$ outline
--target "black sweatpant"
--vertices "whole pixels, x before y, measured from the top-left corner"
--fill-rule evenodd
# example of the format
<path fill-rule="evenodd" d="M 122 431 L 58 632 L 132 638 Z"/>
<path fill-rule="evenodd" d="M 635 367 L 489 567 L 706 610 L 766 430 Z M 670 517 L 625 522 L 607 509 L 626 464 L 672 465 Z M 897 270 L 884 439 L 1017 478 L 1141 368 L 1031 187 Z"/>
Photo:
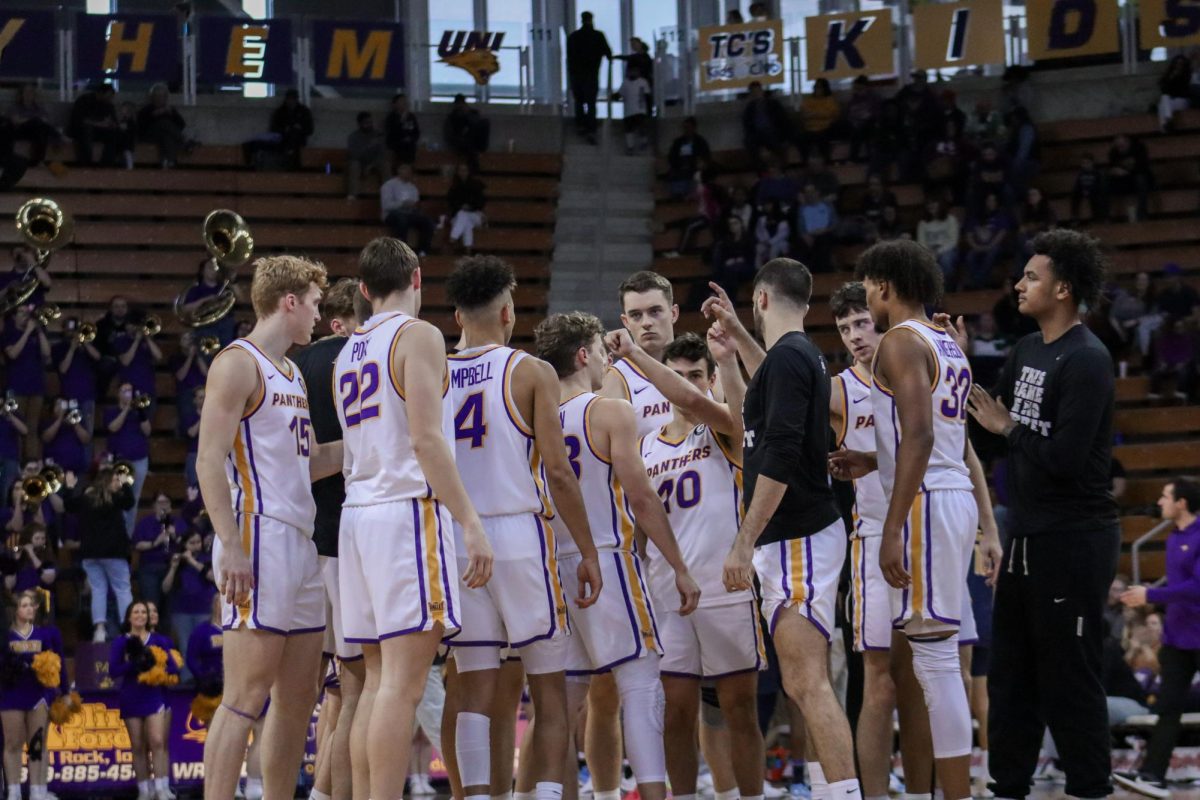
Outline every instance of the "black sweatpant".
<path fill-rule="evenodd" d="M 1200 651 L 1179 649 L 1163 643 L 1159 651 L 1161 685 L 1155 710 L 1158 716 L 1158 720 L 1150 739 L 1141 772 L 1154 776 L 1157 780 L 1164 780 L 1169 767 L 1172 752 L 1178 740 L 1181 729 L 1181 717 L 1194 675 L 1200 668 Z"/>
<path fill-rule="evenodd" d="M 990 769 L 997 797 L 1023 798 L 1028 795 L 1045 729 L 1048 725 L 1059 753 L 1059 766 L 1066 772 L 1066 794 L 1078 798 L 1105 798 L 1112 792 L 1110 741 L 1105 693 L 1101 680 L 1102 646 L 1106 630 L 1103 609 L 1117 566 L 1120 541 L 1119 527 L 1107 525 L 1085 533 L 1057 533 L 1028 537 L 1014 535 L 1006 549 L 995 596 L 989 689 Z"/>

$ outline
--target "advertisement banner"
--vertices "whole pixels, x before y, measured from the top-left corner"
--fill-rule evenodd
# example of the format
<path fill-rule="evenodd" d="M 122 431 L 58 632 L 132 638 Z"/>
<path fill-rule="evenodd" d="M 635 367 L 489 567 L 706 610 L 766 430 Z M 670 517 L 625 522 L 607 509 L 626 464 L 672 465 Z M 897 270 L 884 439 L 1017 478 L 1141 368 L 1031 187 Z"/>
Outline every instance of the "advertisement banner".
<path fill-rule="evenodd" d="M 55 74 L 57 34 L 53 11 L 13 11 L 0 11 L 0 78 L 52 78 Z"/>
<path fill-rule="evenodd" d="M 807 77 L 811 80 L 822 77 L 830 79 L 853 77 L 860 75 L 890 75 L 896 72 L 893 49 L 894 37 L 891 10 L 831 14 L 806 18 L 805 23 L 807 47 Z"/>
<path fill-rule="evenodd" d="M 976 65 L 1005 63 L 1005 56 L 1002 0 L 972 0 L 968 2 L 917 5 L 912 9 L 915 47 L 914 67 L 921 69 L 937 69 Z"/>
<path fill-rule="evenodd" d="M 1145 49 L 1161 47 L 1173 48 L 1191 46 L 1200 44 L 1200 0 L 1141 0 L 1139 7 L 1139 32 L 1140 46 Z"/>
<path fill-rule="evenodd" d="M 399 89 L 405 87 L 405 58 L 404 27 L 399 24 L 379 22 L 356 22 L 329 20 L 314 20 L 311 24 L 311 43 L 315 84 L 327 85 L 384 86 Z"/>
<path fill-rule="evenodd" d="M 1028 56 L 1035 61 L 1062 58 L 1117 53 L 1120 48 L 1118 29 L 1118 0 L 1043 0 L 1043 2 L 1029 3 L 1026 8 L 1027 22 Z"/>
<path fill-rule="evenodd" d="M 700 91 L 711 91 L 744 88 L 756 81 L 764 85 L 784 83 L 784 42 L 782 20 L 765 20 L 742 24 L 705 27 L 699 30 L 699 47 Z"/>
<path fill-rule="evenodd" d="M 293 83 L 292 38 L 291 20 L 286 19 L 272 19 L 248 21 L 221 17 L 200 17 L 199 22 L 198 61 L 198 80 L 205 83 L 220 83 L 254 81 L 288 84 Z"/>
<path fill-rule="evenodd" d="M 76 17 L 76 74 L 83 79 L 113 78 L 157 81 L 170 79 L 177 76 L 182 67 L 180 39 L 177 20 L 174 16 L 133 14 L 93 15 L 80 13 Z"/>

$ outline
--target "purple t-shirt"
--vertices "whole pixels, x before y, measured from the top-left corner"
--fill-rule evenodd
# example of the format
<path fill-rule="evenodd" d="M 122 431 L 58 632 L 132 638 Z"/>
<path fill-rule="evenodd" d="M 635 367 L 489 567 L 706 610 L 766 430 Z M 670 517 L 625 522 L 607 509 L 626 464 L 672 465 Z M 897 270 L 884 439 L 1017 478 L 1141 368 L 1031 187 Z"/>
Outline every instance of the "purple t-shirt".
<path fill-rule="evenodd" d="M 140 425 L 140 418 L 137 409 L 131 409 L 127 415 L 121 428 L 115 432 L 107 432 L 107 447 L 117 459 L 137 460 L 148 457 L 149 451 L 148 437 L 141 432 Z M 111 407 L 105 411 L 103 420 L 105 431 L 109 431 L 109 426 L 120 414 L 120 408 Z"/>
<path fill-rule="evenodd" d="M 190 394 L 196 387 L 205 385 L 206 377 L 201 371 L 197 363 L 203 356 L 198 354 L 182 380 L 175 378 L 177 395 L 186 392 Z M 181 353 L 172 358 L 170 365 L 171 374 L 174 378 L 178 370 L 186 360 L 186 356 Z"/>
<path fill-rule="evenodd" d="M 199 421 L 200 417 L 198 413 L 194 412 L 185 416 L 183 421 L 185 438 L 187 439 L 187 453 L 194 454 L 198 452 L 198 429 L 195 435 L 188 435 L 188 431 Z"/>
<path fill-rule="evenodd" d="M 11 269 L 0 274 L 0 293 L 4 292 L 8 286 L 21 280 L 26 276 L 25 270 L 21 268 L 19 269 Z M 26 303 L 36 306 L 41 306 L 45 300 L 45 290 L 40 284 Z"/>
<path fill-rule="evenodd" d="M 175 537 L 166 544 L 146 550 L 139 551 L 139 565 L 168 565 L 174 547 L 187 529 L 186 522 L 179 517 L 173 516 L 169 519 L 175 530 Z M 162 523 L 154 513 L 143 517 L 136 523 L 133 536 L 133 542 L 135 546 L 141 542 L 154 542 L 162 531 Z"/>
<path fill-rule="evenodd" d="M 44 457 L 66 470 L 70 470 L 82 475 L 88 472 L 87 448 L 79 439 L 73 427 L 64 420 L 54 438 L 43 444 L 43 453 Z M 53 425 L 52 421 L 42 426 L 43 431 Z"/>
<path fill-rule="evenodd" d="M 6 349 L 5 356 L 8 363 L 8 389 L 17 395 L 42 395 L 46 392 L 45 366 L 40 352 L 39 339 L 36 331 L 30 334 L 24 346 L 15 358 L 8 358 L 7 348 L 17 343 L 23 335 L 23 330 L 19 328 L 10 319 L 5 322 L 3 334 L 3 345 Z"/>
<path fill-rule="evenodd" d="M 192 614 L 210 614 L 212 605 L 212 598 L 216 591 L 215 585 L 208 578 L 207 574 L 211 564 L 211 557 L 206 553 L 200 553 L 197 559 L 204 567 L 204 571 L 198 571 L 185 561 L 181 561 L 176 573 L 176 582 L 171 600 L 171 608 L 173 612 Z"/>
<path fill-rule="evenodd" d="M 139 345 L 130 363 L 126 366 L 122 365 L 118 371 L 118 377 L 121 382 L 129 382 L 137 392 L 155 396 L 156 392 L 154 360 L 144 339 Z M 133 339 L 128 333 L 123 332 L 113 336 L 113 345 L 114 353 L 118 358 L 130 349 Z"/>
<path fill-rule="evenodd" d="M 20 436 L 12 423 L 10 416 L 4 414 L 0 419 L 0 459 L 9 460 L 18 460 L 20 451 Z M 1 491 L 7 487 L 0 487 Z M 4 398 L 0 398 L 1 403 Z"/>
<path fill-rule="evenodd" d="M 79 345 L 66 372 L 60 372 L 61 396 L 83 402 L 94 402 L 97 394 L 97 362 L 93 360 L 85 347 Z M 63 341 L 52 346 L 52 361 L 56 370 L 64 359 L 69 349 L 69 342 Z"/>

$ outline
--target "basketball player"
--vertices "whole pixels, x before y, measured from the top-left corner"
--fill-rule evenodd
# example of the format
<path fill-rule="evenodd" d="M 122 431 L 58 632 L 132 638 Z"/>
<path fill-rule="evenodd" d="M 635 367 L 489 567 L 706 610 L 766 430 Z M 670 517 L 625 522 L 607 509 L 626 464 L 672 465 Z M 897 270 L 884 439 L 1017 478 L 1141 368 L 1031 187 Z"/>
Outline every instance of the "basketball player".
<path fill-rule="evenodd" d="M 635 415 L 628 402 L 596 396 L 609 364 L 600 321 L 590 314 L 555 314 L 537 326 L 537 354 L 555 369 L 560 382 L 560 414 L 570 463 L 579 481 L 600 560 L 604 583 L 609 587 L 593 606 L 572 610 L 569 667 L 572 676 L 568 701 L 570 729 L 589 674 L 611 671 L 618 689 L 624 737 L 640 796 L 646 800 L 663 800 L 667 792 L 663 732 L 663 692 L 659 671 L 661 648 L 657 621 L 643 575 L 634 534 L 634 520 L 673 571 L 681 617 L 691 613 L 697 606 L 701 591 L 689 573 L 673 535 L 665 511 L 648 478 L 638 450 Z M 554 521 L 566 593 L 575 593 L 576 565 L 581 557 L 558 516 Z"/>
<path fill-rule="evenodd" d="M 825 360 L 803 331 L 813 280 L 806 266 L 782 257 L 768 262 L 756 274 L 753 298 L 754 321 L 768 349 L 764 358 L 757 346 L 748 352 L 747 367 L 753 374 L 743 405 L 746 512 L 724 565 L 723 582 L 729 593 L 751 589 L 756 571 L 762 588 L 762 616 L 768 621 L 777 651 L 784 688 L 801 709 L 831 798 L 860 798 L 849 725 L 831 686 L 828 671 L 829 632 L 833 630 L 837 583 L 845 557 L 846 535 L 826 471 L 829 435 L 830 384 Z M 742 354 L 743 339 L 734 337 Z"/>
<path fill-rule="evenodd" d="M 679 800 L 695 799 L 698 765 L 696 745 L 702 680 L 713 680 L 728 732 L 733 766 L 741 797 L 752 798 L 763 794 L 763 744 L 756 711 L 757 672 L 766 664 L 754 593 L 727 593 L 722 588 L 720 566 L 733 541 L 741 515 L 741 404 L 745 389 L 735 347 L 717 323 L 708 334 L 708 346 L 697 334 L 683 334 L 668 345 L 661 365 L 633 344 L 625 330 L 608 336 L 609 349 L 634 363 L 672 401 L 673 421 L 641 439 L 641 454 L 652 483 L 661 498 L 689 570 L 701 582 L 701 603 L 696 612 L 684 618 L 678 614 L 670 570 L 655 547 L 648 547 L 651 584 L 665 650 L 661 672 L 667 702 L 666 751 L 673 795 Z M 726 404 L 716 403 L 708 397 L 716 381 L 718 367 Z"/>
<path fill-rule="evenodd" d="M 327 278 L 323 265 L 283 254 L 257 259 L 250 294 L 258 322 L 246 338 L 236 340 L 214 359 L 209 370 L 199 438 L 197 472 L 216 537 L 213 547 L 216 582 L 222 596 L 222 626 L 225 630 L 224 696 L 211 724 L 205 746 L 205 798 L 228 800 L 235 792 L 250 730 L 270 695 L 274 699 L 266 720 L 261 754 L 265 797 L 284 797 L 292 794 L 318 686 L 325 604 L 317 552 L 311 537 L 316 513 L 310 482 L 338 471 L 342 457 L 342 445 L 313 442 L 305 384 L 296 366 L 283 355 L 292 345 L 308 343 L 318 316 L 318 303 Z"/>
<path fill-rule="evenodd" d="M 317 548 L 326 595 L 328 618 L 324 650 L 329 658 L 337 657 L 336 680 L 326 682 L 326 692 L 338 695 L 337 712 L 322 741 L 322 748 L 330 753 L 328 770 L 332 783 L 318 790 L 314 784 L 312 800 L 350 800 L 352 784 L 349 744 L 353 718 L 361 693 L 364 674 L 361 645 L 345 642 L 340 621 L 340 594 L 337 581 L 337 547 L 342 505 L 345 498 L 344 479 L 340 472 L 314 483 L 312 488 L 316 506 L 316 515 L 313 540 Z M 334 404 L 333 383 L 334 362 L 351 333 L 371 311 L 359 291 L 357 279 L 343 278 L 329 288 L 322 301 L 322 315 L 328 322 L 332 333 L 297 352 L 295 359 L 307 386 L 313 387 L 309 397 L 313 433 L 318 443 L 341 440 L 341 429 Z M 360 317 L 356 310 L 356 299 L 362 304 L 365 316 Z M 365 772 L 360 779 L 367 781 Z"/>
<path fill-rule="evenodd" d="M 449 385 L 444 340 L 436 328 L 415 318 L 420 306 L 421 273 L 416 255 L 400 240 L 380 236 L 365 247 L 359 257 L 361 288 L 374 313 L 341 350 L 335 365 L 338 414 L 345 443 L 346 502 L 343 510 L 338 563 L 345 640 L 362 644 L 367 675 L 351 735 L 351 764 L 367 759 L 370 789 L 355 786 L 355 797 L 398 799 L 404 790 L 415 711 L 441 637 L 460 627 L 459 572 L 450 515 L 461 525 L 465 555 L 460 578 L 470 589 L 486 585 L 491 573 L 492 552 L 453 460 Z"/>
<path fill-rule="evenodd" d="M 876 244 L 860 257 L 856 275 L 865 283 L 868 307 L 877 326 L 888 329 L 877 345 L 872 378 L 872 406 L 875 423 L 876 453 L 873 457 L 842 452 L 830 458 L 837 476 L 861 477 L 866 472 L 854 466 L 873 458 L 889 501 L 880 541 L 879 565 L 888 584 L 901 592 L 892 592 L 893 626 L 903 630 L 912 649 L 911 665 L 925 697 L 937 775 L 946 799 L 970 798 L 971 717 L 961 676 L 958 637 L 964 605 L 965 577 L 973 552 L 979 513 L 967 464 L 966 407 L 972 376 L 967 359 L 951 334 L 930 322 L 923 309 L 941 301 L 942 276 L 931 253 L 910 240 Z"/>
<path fill-rule="evenodd" d="M 537 766 L 536 800 L 560 799 L 567 751 L 565 667 L 568 621 L 553 532 L 547 522 L 555 510 L 578 551 L 576 604 L 582 609 L 594 604 L 602 586 L 597 554 L 578 481 L 569 462 L 558 412 L 558 382 L 552 367 L 507 345 L 516 321 L 512 293 L 516 283 L 511 267 L 500 258 L 480 255 L 461 259 L 447 281 L 447 294 L 464 334 L 463 348 L 449 357 L 457 462 L 496 556 L 488 586 L 462 592 L 462 628 L 450 636 L 458 676 L 459 708 L 456 721 L 456 756 L 466 800 L 487 800 L 490 796 L 490 712 L 497 686 L 503 645 L 519 651 L 538 720 L 528 754 Z"/>

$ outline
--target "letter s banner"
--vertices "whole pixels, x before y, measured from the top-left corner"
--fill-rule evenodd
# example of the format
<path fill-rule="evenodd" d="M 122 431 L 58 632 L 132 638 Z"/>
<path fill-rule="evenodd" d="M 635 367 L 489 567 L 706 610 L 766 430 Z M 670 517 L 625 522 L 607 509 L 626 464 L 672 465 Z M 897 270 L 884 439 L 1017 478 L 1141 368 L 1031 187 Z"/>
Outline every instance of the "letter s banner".
<path fill-rule="evenodd" d="M 1139 30 L 1140 46 L 1145 49 L 1152 49 L 1158 47 L 1182 47 L 1200 44 L 1200 0 L 1140 0 L 1139 11 Z"/>

